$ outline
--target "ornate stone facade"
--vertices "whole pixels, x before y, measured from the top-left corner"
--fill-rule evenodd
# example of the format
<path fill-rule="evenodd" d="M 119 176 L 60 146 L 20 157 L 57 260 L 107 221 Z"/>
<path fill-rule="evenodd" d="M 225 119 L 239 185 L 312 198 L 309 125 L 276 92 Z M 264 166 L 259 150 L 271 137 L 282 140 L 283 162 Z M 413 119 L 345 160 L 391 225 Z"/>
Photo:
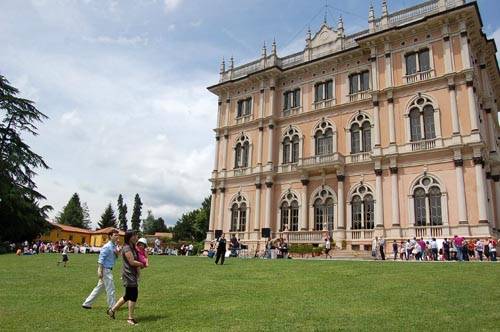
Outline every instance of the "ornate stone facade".
<path fill-rule="evenodd" d="M 495 43 L 484 35 L 477 4 L 456 0 L 434 0 L 390 14 L 386 2 L 382 1 L 382 17 L 376 19 L 373 8 L 369 9 L 368 30 L 345 36 L 342 19 L 335 29 L 324 23 L 314 36 L 308 31 L 304 51 L 278 58 L 275 42 L 269 55 L 263 47 L 260 59 L 238 67 L 231 58 L 229 69 L 222 63 L 219 83 L 207 88 L 219 97 L 214 170 L 212 174 L 212 200 L 208 241 L 221 232 L 234 234 L 253 248 L 266 239 L 261 235 L 269 230 L 272 237 L 286 236 L 291 243 L 321 243 L 326 233 L 332 235 L 338 246 L 345 244 L 347 248 L 362 249 L 369 246 L 374 235 L 383 235 L 389 239 L 445 237 L 455 234 L 478 237 L 497 235 L 500 228 L 500 172 L 498 106 L 500 77 L 495 55 Z"/>

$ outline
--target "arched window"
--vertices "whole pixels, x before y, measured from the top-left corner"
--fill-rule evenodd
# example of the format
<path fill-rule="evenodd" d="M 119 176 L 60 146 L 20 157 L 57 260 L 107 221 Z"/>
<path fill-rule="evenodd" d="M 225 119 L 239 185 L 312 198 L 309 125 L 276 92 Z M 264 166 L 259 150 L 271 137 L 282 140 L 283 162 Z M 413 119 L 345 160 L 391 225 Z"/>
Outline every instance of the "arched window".
<path fill-rule="evenodd" d="M 332 192 L 329 188 L 323 188 L 317 192 L 313 199 L 314 215 L 314 230 L 328 230 L 329 232 L 333 231 L 334 227 L 334 211 L 335 197 Z"/>
<path fill-rule="evenodd" d="M 244 168 L 248 167 L 249 155 L 249 151 L 250 145 L 248 137 L 242 133 L 240 137 L 238 139 L 235 146 L 235 168 Z"/>
<path fill-rule="evenodd" d="M 369 118 L 366 114 L 359 113 L 351 122 L 350 132 L 351 136 L 351 153 L 354 154 L 361 152 L 368 152 L 372 150 L 371 141 L 371 126 Z"/>
<path fill-rule="evenodd" d="M 435 121 L 435 110 L 430 99 L 424 96 L 420 96 L 413 101 L 410 105 L 410 110 L 408 114 L 409 119 L 410 123 L 410 138 L 411 142 L 423 140 L 428 140 L 436 138 Z"/>
<path fill-rule="evenodd" d="M 300 142 L 299 133 L 297 129 L 290 126 L 284 135 L 284 138 L 282 143 L 283 147 L 283 159 L 282 164 L 292 163 L 297 163 L 299 159 L 299 154 Z"/>
<path fill-rule="evenodd" d="M 317 125 L 314 132 L 315 132 L 314 136 L 315 140 L 315 155 L 327 155 L 333 153 L 334 128 L 332 124 L 327 120 L 323 119 L 321 123 Z"/>
<path fill-rule="evenodd" d="M 286 231 L 284 230 L 293 231 L 299 231 L 299 221 L 298 223 L 299 210 L 298 199 L 296 194 L 289 189 L 281 198 L 280 213 L 281 213 L 280 220 L 280 231 Z"/>
<path fill-rule="evenodd" d="M 439 183 L 437 180 L 429 176 L 424 176 L 414 185 L 413 194 L 413 199 L 415 218 L 415 226 L 435 226 L 442 225 L 443 221 L 442 210 L 442 194 Z"/>
<path fill-rule="evenodd" d="M 231 217 L 230 232 L 242 232 L 246 231 L 247 217 L 247 211 L 248 211 L 246 198 L 239 192 L 232 201 L 231 210 Z"/>
<path fill-rule="evenodd" d="M 374 210 L 375 209 L 374 204 L 372 189 L 365 185 L 361 184 L 355 189 L 351 195 L 351 229 L 374 229 L 374 221 L 375 217 Z"/>

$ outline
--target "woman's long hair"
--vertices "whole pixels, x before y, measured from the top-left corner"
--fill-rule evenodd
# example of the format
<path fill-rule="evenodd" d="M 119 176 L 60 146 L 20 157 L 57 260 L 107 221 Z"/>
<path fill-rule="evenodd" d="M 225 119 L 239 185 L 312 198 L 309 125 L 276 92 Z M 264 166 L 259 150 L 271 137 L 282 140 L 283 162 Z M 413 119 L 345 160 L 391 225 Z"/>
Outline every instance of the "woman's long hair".
<path fill-rule="evenodd" d="M 124 239 L 125 244 L 130 245 L 130 240 L 133 236 L 137 234 L 138 233 L 134 230 L 127 230 L 125 234 Z"/>

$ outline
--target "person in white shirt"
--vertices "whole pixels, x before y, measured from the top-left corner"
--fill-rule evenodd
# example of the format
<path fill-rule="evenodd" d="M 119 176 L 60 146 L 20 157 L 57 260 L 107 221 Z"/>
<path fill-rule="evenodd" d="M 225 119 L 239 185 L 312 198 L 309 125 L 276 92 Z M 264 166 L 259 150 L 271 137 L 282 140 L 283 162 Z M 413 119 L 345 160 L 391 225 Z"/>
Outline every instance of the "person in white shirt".
<path fill-rule="evenodd" d="M 329 258 L 328 257 L 332 258 L 332 257 L 329 253 L 331 249 L 331 243 L 330 238 L 329 236 L 325 238 L 325 258 Z"/>
<path fill-rule="evenodd" d="M 436 261 L 438 260 L 438 246 L 437 242 L 435 238 L 432 238 L 432 240 L 430 242 L 431 251 L 433 260 Z"/>
<path fill-rule="evenodd" d="M 60 263 L 64 263 L 64 265 L 63 265 L 65 268 L 69 259 L 68 256 L 69 249 L 68 244 L 65 244 L 62 251 L 62 260 L 57 262 L 58 267 Z"/>
<path fill-rule="evenodd" d="M 483 261 L 483 257 L 484 245 L 481 239 L 477 239 L 476 243 L 475 245 L 477 254 L 479 257 L 480 261 Z"/>

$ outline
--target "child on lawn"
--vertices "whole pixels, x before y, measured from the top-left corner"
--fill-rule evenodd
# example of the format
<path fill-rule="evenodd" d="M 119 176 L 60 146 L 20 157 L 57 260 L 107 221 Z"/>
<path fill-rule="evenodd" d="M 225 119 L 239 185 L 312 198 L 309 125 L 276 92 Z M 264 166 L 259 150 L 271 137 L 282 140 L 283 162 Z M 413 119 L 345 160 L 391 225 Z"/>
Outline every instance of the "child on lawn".
<path fill-rule="evenodd" d="M 146 249 L 147 247 L 147 240 L 144 238 L 140 238 L 137 242 L 136 246 L 137 254 L 137 260 L 143 264 L 144 268 L 148 267 L 148 254 Z M 138 273 L 140 272 L 138 268 Z M 139 278 L 139 273 L 138 276 Z"/>

